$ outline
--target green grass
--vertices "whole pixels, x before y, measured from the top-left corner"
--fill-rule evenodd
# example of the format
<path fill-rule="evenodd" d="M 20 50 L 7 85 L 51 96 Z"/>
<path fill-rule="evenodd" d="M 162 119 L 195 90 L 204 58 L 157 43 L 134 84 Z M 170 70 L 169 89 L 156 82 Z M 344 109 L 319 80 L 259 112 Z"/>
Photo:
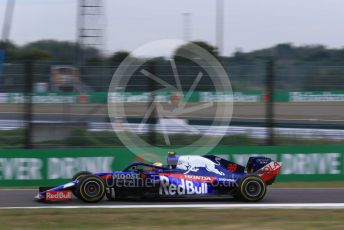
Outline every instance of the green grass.
<path fill-rule="evenodd" d="M 24 147 L 25 137 L 25 129 L 16 129 L 12 130 L 4 130 L 0 131 L 0 148 L 20 148 Z"/>
<path fill-rule="evenodd" d="M 0 221 L 3 229 L 106 229 L 188 229 L 294 229 L 344 229 L 344 210 L 276 210 L 248 209 L 244 210 L 216 209 L 125 209 L 118 210 L 110 209 L 75 209 L 69 210 L 63 209 L 19 210 L 0 210 Z"/>

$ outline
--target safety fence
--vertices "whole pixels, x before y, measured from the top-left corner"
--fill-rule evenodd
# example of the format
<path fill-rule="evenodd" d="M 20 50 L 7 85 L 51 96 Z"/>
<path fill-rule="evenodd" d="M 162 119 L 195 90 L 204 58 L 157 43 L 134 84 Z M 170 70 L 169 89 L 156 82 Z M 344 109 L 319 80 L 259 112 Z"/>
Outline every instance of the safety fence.
<path fill-rule="evenodd" d="M 149 102 L 150 98 L 150 93 L 146 92 L 124 92 L 122 93 L 93 92 L 89 93 L 36 93 L 32 95 L 32 103 L 61 103 L 74 104 L 78 103 L 93 104 L 98 104 L 118 102 L 128 103 L 133 102 Z M 186 99 L 181 95 L 174 92 L 157 92 L 155 96 L 155 101 L 162 102 L 169 102 L 176 98 L 177 98 L 185 102 L 241 102 L 245 102 L 254 103 L 265 102 L 267 96 L 264 91 L 260 90 L 255 91 L 240 91 L 231 93 L 221 92 L 210 92 L 206 91 L 200 92 L 194 92 Z M 344 91 L 275 91 L 273 99 L 274 102 L 344 102 Z M 25 103 L 25 93 L 0 93 L 0 103 L 16 104 Z"/>

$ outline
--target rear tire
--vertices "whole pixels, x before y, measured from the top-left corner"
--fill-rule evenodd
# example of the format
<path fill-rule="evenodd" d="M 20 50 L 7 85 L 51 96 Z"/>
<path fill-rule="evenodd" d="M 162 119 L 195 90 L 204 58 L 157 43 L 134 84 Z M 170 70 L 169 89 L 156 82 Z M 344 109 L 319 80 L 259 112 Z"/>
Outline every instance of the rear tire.
<path fill-rule="evenodd" d="M 266 193 L 266 185 L 265 183 L 260 177 L 252 175 L 248 175 L 241 180 L 239 184 L 238 192 L 236 196 L 245 201 L 255 202 L 259 201 L 264 198 L 264 197 Z"/>
<path fill-rule="evenodd" d="M 80 182 L 76 185 L 76 190 L 78 194 L 78 198 L 88 203 L 94 203 L 98 202 L 103 199 L 103 198 L 105 194 L 105 184 L 103 180 L 100 177 L 92 175 L 87 175 L 80 179 Z"/>

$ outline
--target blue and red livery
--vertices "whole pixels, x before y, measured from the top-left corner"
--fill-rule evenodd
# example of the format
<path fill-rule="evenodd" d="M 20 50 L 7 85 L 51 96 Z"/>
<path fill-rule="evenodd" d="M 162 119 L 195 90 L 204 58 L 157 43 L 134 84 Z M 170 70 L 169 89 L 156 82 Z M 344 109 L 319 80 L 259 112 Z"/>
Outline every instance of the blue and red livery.
<path fill-rule="evenodd" d="M 72 194 L 77 198 L 85 202 L 93 203 L 101 201 L 104 197 L 112 201 L 125 198 L 132 198 L 149 199 L 166 198 L 217 197 L 221 196 L 230 197 L 247 201 L 259 201 L 265 197 L 267 186 L 273 183 L 281 168 L 281 163 L 265 157 L 249 157 L 246 167 L 213 155 L 197 156 L 192 155 L 188 156 L 175 156 L 167 158 L 167 165 L 150 164 L 139 162 L 133 163 L 122 171 L 97 173 L 84 172 L 80 172 L 75 175 L 69 183 L 59 186 L 51 188 L 40 188 L 39 192 L 35 198 L 40 201 L 68 200 L 72 199 Z"/>

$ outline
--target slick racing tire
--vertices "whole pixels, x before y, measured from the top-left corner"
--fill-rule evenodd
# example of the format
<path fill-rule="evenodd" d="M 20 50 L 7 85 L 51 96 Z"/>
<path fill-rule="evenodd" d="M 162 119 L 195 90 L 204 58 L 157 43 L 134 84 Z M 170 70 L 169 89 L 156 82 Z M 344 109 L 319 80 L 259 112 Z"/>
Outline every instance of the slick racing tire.
<path fill-rule="evenodd" d="M 79 180 L 83 177 L 87 175 L 91 175 L 93 173 L 86 171 L 81 171 L 77 173 L 72 177 L 73 182 L 74 181 L 77 180 Z"/>
<path fill-rule="evenodd" d="M 93 174 L 92 173 L 87 171 L 81 171 L 77 173 L 72 177 L 72 181 L 79 180 L 83 177 L 89 175 Z M 79 198 L 79 194 L 78 194 L 76 189 L 73 189 L 72 192 L 75 197 Z"/>
<path fill-rule="evenodd" d="M 240 181 L 239 186 L 239 190 L 236 196 L 245 201 L 257 202 L 264 198 L 264 197 L 266 193 L 266 185 L 265 183 L 260 177 L 252 175 L 250 175 L 245 177 Z"/>
<path fill-rule="evenodd" d="M 103 180 L 100 177 L 92 175 L 88 175 L 83 177 L 82 177 L 76 187 L 76 191 L 78 195 L 78 198 L 85 202 L 90 203 L 94 203 L 98 202 L 103 199 L 103 198 L 105 194 L 105 184 Z"/>

